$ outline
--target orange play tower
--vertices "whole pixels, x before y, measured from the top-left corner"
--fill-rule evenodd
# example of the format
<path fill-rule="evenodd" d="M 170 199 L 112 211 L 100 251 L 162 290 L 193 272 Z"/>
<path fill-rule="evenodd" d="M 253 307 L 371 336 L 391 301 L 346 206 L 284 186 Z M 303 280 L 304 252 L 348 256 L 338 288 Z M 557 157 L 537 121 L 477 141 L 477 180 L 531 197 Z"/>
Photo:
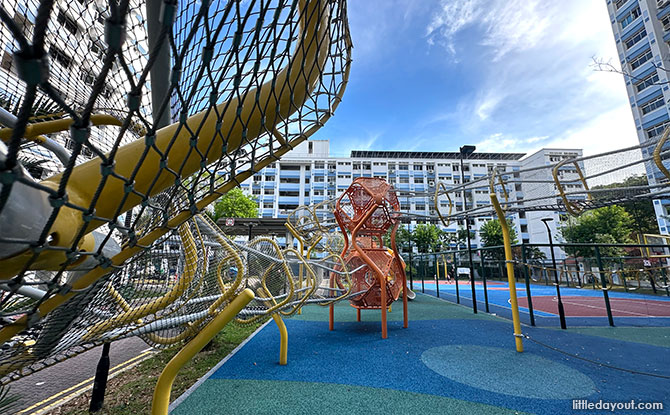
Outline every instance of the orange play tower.
<path fill-rule="evenodd" d="M 338 200 L 334 214 L 344 237 L 344 247 L 341 255 L 351 273 L 352 292 L 359 293 L 350 299 L 350 304 L 357 309 L 357 318 L 360 322 L 360 309 L 381 309 L 382 338 L 387 338 L 387 309 L 398 297 L 402 290 L 403 296 L 403 307 L 404 327 L 408 327 L 407 305 L 406 276 L 403 262 L 397 250 L 395 239 L 397 229 L 400 223 L 399 204 L 394 188 L 383 179 L 359 177 L 355 179 Z M 334 306 L 330 305 L 329 328 L 333 331 L 334 323 Z M 390 230 L 391 250 L 384 246 L 383 237 Z M 340 283 L 338 277 L 333 273 L 330 281 L 333 288 Z"/>

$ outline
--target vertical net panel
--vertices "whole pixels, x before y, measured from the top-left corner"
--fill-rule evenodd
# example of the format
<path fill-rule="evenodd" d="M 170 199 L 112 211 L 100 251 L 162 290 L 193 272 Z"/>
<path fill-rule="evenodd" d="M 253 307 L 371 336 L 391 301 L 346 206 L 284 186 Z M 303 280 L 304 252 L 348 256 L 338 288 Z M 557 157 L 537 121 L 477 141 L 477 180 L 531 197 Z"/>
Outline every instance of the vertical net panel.
<path fill-rule="evenodd" d="M 239 247 L 230 243 L 206 217 L 193 218 L 209 204 L 319 130 L 337 108 L 347 82 L 351 46 L 344 0 L 172 1 L 9 1 L 0 6 L 1 38 L 6 47 L 0 58 L 0 203 L 0 336 L 3 381 L 21 376 L 103 342 L 138 334 L 153 345 L 166 345 L 189 339 L 239 291 L 243 275 L 252 264 Z"/>

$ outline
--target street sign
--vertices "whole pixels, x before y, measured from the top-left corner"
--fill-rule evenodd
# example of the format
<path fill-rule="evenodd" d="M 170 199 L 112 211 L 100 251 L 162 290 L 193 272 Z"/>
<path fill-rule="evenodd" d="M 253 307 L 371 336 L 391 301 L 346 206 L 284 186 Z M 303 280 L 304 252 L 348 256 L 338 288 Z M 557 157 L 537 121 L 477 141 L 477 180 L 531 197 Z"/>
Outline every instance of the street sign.
<path fill-rule="evenodd" d="M 225 224 L 227 227 L 231 227 L 234 226 L 235 222 L 234 218 L 226 218 L 225 223 Z"/>

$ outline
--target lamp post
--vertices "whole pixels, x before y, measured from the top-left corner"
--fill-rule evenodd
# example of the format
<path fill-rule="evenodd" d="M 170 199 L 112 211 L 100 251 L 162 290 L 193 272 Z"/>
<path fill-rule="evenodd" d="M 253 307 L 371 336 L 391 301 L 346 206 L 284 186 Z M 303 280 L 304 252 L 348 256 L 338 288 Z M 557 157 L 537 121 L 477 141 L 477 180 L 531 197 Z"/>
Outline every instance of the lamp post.
<path fill-rule="evenodd" d="M 557 295 L 558 308 L 560 323 L 562 329 L 566 329 L 566 325 L 565 314 L 560 292 L 560 289 L 558 277 L 558 272 L 555 257 L 554 250 L 553 241 L 550 228 L 547 222 L 553 221 L 553 218 L 544 218 L 540 220 L 544 223 L 547 230 L 551 254 L 552 262 L 554 270 L 555 283 Z"/>
<path fill-rule="evenodd" d="M 467 244 L 470 273 L 470 278 L 472 294 L 472 299 L 473 313 L 477 314 L 477 305 L 474 276 L 474 268 L 472 258 L 469 218 L 466 214 L 466 220 Z M 460 159 L 461 181 L 462 185 L 465 186 L 464 167 L 463 159 L 473 153 L 476 149 L 476 147 L 472 145 L 467 145 L 460 147 Z M 463 210 L 467 211 L 467 203 L 465 193 L 465 188 L 464 186 L 462 192 Z M 457 285 L 458 281 L 456 281 Z"/>

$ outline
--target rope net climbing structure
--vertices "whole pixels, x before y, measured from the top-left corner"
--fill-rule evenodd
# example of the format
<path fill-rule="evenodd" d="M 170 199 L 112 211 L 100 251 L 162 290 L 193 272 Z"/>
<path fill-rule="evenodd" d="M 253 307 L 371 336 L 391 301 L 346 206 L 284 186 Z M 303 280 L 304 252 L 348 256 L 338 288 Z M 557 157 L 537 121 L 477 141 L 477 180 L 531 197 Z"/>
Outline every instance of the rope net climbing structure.
<path fill-rule="evenodd" d="M 293 270 L 275 263 L 282 260 L 271 242 L 258 240 L 243 249 L 226 240 L 206 216 L 198 215 L 207 205 L 308 138 L 328 120 L 339 103 L 347 83 L 351 46 L 344 0 L 175 1 L 171 0 L 19 1 L 6 0 L 0 6 L 1 36 L 5 48 L 0 63 L 0 210 L 0 373 L 4 382 L 29 373 L 102 342 L 139 334 L 152 344 L 163 345 L 189 339 L 242 288 L 242 274 L 255 273 L 258 279 L 247 282 L 260 294 L 267 291 L 276 297 L 290 292 Z M 291 260 L 301 261 L 299 253 L 288 253 Z"/>

